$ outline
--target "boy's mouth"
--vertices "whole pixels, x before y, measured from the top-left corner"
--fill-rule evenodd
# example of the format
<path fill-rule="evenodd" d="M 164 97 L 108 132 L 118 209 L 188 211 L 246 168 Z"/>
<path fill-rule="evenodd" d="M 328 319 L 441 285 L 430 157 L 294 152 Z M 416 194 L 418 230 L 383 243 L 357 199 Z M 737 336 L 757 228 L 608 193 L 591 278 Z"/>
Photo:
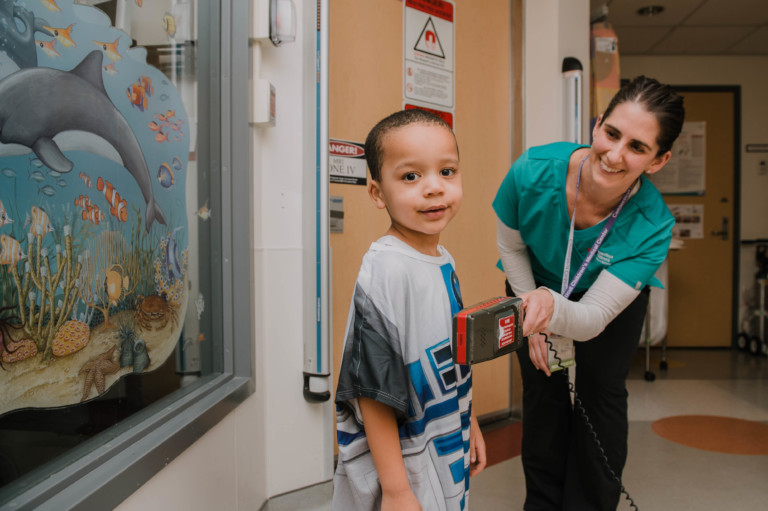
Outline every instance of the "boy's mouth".
<path fill-rule="evenodd" d="M 444 205 L 436 206 L 419 211 L 423 214 L 429 218 L 439 218 L 447 211 L 448 207 Z"/>

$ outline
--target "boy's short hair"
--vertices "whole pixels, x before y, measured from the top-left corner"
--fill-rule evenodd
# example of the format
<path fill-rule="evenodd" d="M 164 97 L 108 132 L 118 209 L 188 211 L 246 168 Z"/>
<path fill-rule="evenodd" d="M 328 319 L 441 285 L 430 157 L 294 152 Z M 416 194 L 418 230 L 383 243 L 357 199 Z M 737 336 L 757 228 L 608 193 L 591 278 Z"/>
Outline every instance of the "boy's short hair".
<path fill-rule="evenodd" d="M 380 181 L 381 177 L 381 168 L 384 150 L 383 141 L 384 136 L 392 130 L 412 124 L 432 124 L 444 127 L 453 133 L 449 124 L 444 120 L 436 115 L 424 110 L 418 109 L 409 109 L 395 112 L 378 122 L 371 130 L 366 139 L 364 148 L 366 161 L 373 181 Z"/>

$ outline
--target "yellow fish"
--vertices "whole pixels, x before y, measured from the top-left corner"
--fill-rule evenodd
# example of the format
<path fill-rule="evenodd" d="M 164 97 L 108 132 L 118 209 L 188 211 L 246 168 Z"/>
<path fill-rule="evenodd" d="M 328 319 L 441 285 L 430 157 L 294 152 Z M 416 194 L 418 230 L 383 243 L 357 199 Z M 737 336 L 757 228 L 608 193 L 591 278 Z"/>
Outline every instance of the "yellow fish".
<path fill-rule="evenodd" d="M 55 48 L 56 39 L 49 41 L 45 41 L 35 40 L 35 44 L 47 55 L 52 58 L 60 57 L 61 55 Z"/>
<path fill-rule="evenodd" d="M 65 47 L 73 47 L 77 45 L 72 39 L 70 35 L 74 25 L 74 23 L 65 28 L 57 28 L 46 26 L 43 27 L 50 31 L 56 38 L 61 45 Z"/>
<path fill-rule="evenodd" d="M 4 234 L 0 236 L 0 264 L 5 265 L 14 265 L 27 256 L 23 254 L 20 244 L 17 240 L 10 236 Z"/>
<path fill-rule="evenodd" d="M 176 33 L 176 29 L 175 18 L 170 14 L 166 12 L 161 20 L 163 30 L 165 31 L 169 38 L 173 38 Z"/>
<path fill-rule="evenodd" d="M 47 213 L 41 208 L 34 206 L 31 209 L 31 218 L 28 213 L 25 224 L 25 227 L 30 226 L 30 232 L 35 235 L 39 235 L 44 236 L 48 233 L 54 231 L 50 223 Z"/>
<path fill-rule="evenodd" d="M 202 220 L 208 220 L 211 216 L 211 212 L 208 206 L 208 202 L 207 199 L 205 205 L 195 212 Z"/>
<path fill-rule="evenodd" d="M 93 42 L 100 47 L 111 60 L 114 61 L 121 59 L 122 57 L 117 50 L 119 40 L 119 36 L 114 42 L 110 43 L 106 42 L 94 41 Z"/>
<path fill-rule="evenodd" d="M 1 200 L 0 202 L 0 227 L 12 223 L 13 221 L 8 215 L 6 210 Z"/>
<path fill-rule="evenodd" d="M 41 2 L 49 11 L 56 12 L 60 12 L 61 10 L 56 3 L 55 0 L 41 0 Z"/>
<path fill-rule="evenodd" d="M 105 271 L 105 281 L 104 286 L 109 302 L 115 307 L 122 294 L 123 290 L 127 290 L 129 287 L 129 276 L 122 277 L 123 268 L 117 264 L 110 266 L 110 269 Z"/>

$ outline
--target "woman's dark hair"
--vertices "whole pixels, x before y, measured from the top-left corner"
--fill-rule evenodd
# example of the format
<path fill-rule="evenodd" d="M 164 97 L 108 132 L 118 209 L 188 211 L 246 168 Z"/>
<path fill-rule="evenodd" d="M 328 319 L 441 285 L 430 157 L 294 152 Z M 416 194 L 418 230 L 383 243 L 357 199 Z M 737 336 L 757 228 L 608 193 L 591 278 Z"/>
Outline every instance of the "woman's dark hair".
<path fill-rule="evenodd" d="M 615 107 L 626 102 L 636 102 L 644 106 L 647 111 L 655 115 L 659 125 L 659 134 L 657 138 L 659 149 L 657 155 L 661 155 L 670 150 L 681 131 L 683 125 L 685 114 L 683 103 L 683 98 L 676 93 L 671 86 L 663 84 L 654 79 L 641 75 L 624 85 L 612 99 L 602 117 L 603 122 L 609 117 Z"/>
<path fill-rule="evenodd" d="M 366 139 L 364 148 L 366 161 L 371 174 L 371 178 L 375 181 L 380 181 L 381 177 L 381 166 L 384 152 L 383 141 L 384 137 L 392 130 L 414 124 L 421 124 L 436 125 L 444 127 L 453 133 L 449 124 L 441 118 L 429 112 L 419 109 L 410 109 L 395 112 L 377 123 L 371 130 Z"/>

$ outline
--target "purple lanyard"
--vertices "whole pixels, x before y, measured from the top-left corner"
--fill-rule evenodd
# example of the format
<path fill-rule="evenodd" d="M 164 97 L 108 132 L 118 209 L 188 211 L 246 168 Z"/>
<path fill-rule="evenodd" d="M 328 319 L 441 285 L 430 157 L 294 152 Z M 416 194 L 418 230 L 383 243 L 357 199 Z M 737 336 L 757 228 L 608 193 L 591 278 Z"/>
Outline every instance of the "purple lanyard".
<path fill-rule="evenodd" d="M 574 278 L 568 283 L 570 276 L 570 268 L 572 249 L 574 238 L 576 203 L 578 195 L 583 164 L 589 156 L 589 152 L 580 163 L 577 179 L 573 213 L 571 218 L 569 238 L 566 252 L 561 293 L 566 299 L 570 296 L 610 230 L 615 222 L 621 210 L 628 200 L 634 185 L 630 186 L 614 209 L 585 259 L 574 276 Z"/>

